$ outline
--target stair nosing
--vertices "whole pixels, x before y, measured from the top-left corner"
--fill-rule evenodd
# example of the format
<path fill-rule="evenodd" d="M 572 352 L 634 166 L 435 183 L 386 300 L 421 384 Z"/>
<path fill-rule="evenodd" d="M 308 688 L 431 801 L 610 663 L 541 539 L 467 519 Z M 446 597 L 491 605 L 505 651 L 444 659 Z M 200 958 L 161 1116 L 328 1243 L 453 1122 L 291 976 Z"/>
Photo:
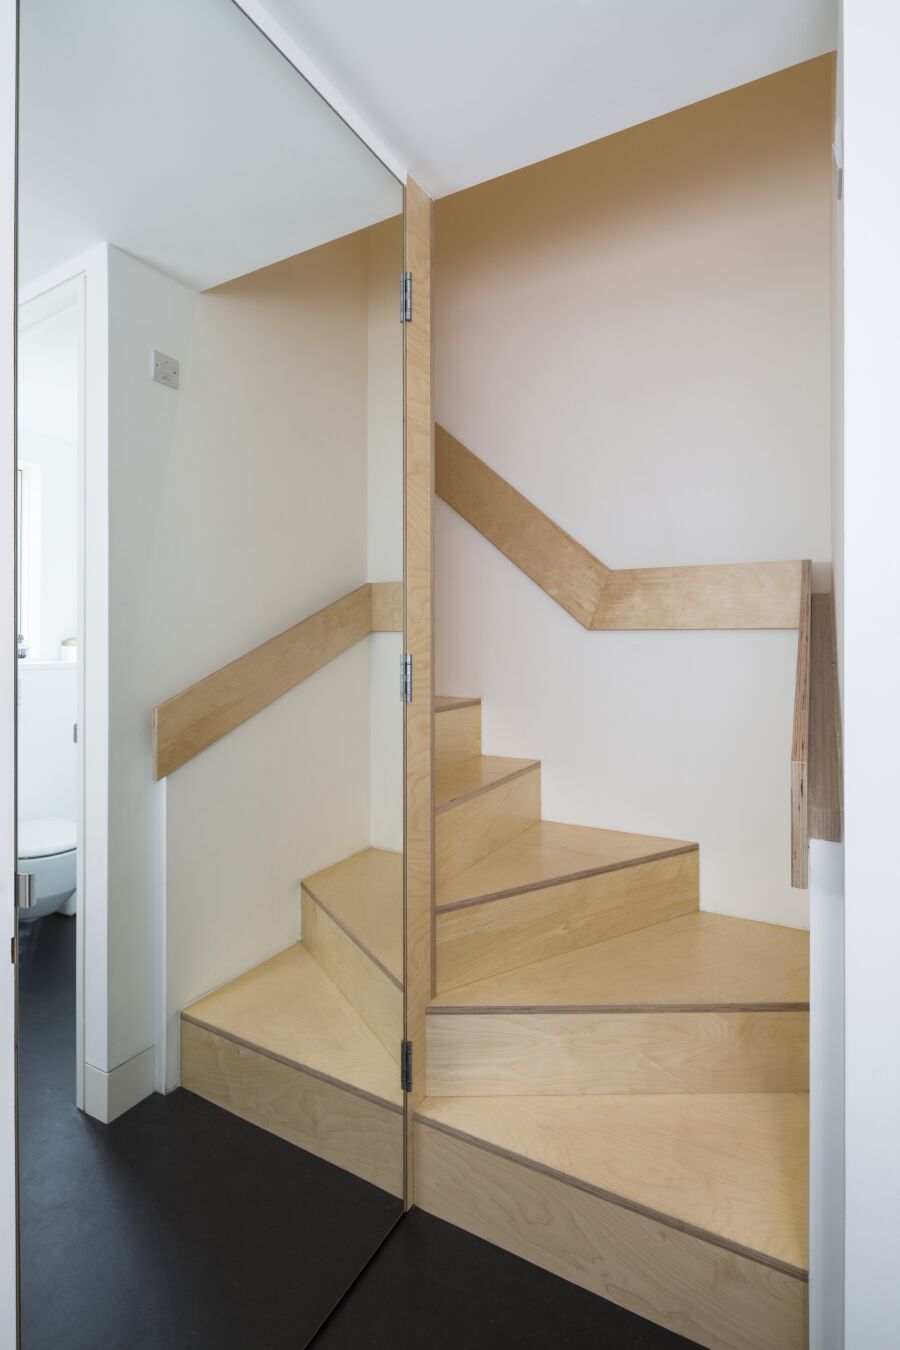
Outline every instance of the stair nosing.
<path fill-rule="evenodd" d="M 522 767 L 500 776 L 491 782 L 482 784 L 468 792 L 462 794 L 434 807 L 434 813 L 435 817 L 455 808 L 485 793 L 507 784 L 529 773 L 540 769 L 541 763 L 537 760 L 530 760 Z M 493 757 L 480 755 L 471 758 L 491 758 Z"/>
<path fill-rule="evenodd" d="M 809 1002 L 716 1002 L 705 1003 L 649 1003 L 645 1002 L 604 1004 L 574 1003 L 518 1004 L 429 1004 L 426 1009 L 426 1015 L 508 1015 L 552 1013 L 595 1014 L 668 1013 L 717 1013 L 740 1012 L 765 1013 L 809 1013 Z"/>
<path fill-rule="evenodd" d="M 466 697 L 444 696 L 453 698 L 453 704 L 440 707 L 434 706 L 434 715 L 440 715 L 441 713 L 455 711 L 463 708 L 480 705 L 482 699 L 475 697 Z"/>
<path fill-rule="evenodd" d="M 340 930 L 398 989 L 403 990 L 403 984 L 355 933 L 346 924 L 312 891 L 305 880 L 301 884 L 301 891 L 305 893 Z"/>
<path fill-rule="evenodd" d="M 808 1270 L 793 1265 L 769 1254 L 746 1246 L 726 1237 L 633 1200 L 616 1192 L 606 1190 L 578 1177 L 481 1138 L 468 1132 L 435 1120 L 418 1110 L 414 1110 L 413 1118 L 417 1123 L 528 1168 L 574 1188 L 700 1240 L 729 1251 L 805 1283 L 809 1280 Z"/>
<path fill-rule="evenodd" d="M 397 1113 L 403 1116 L 404 1107 L 365 1089 L 329 1074 L 305 1062 L 289 1058 L 260 1044 L 202 1019 L 185 1009 L 179 1014 L 182 1019 L 208 1032 L 266 1057 L 285 1066 L 307 1074 L 340 1089 Z"/>
<path fill-rule="evenodd" d="M 699 844 L 687 843 L 671 848 L 612 863 L 603 864 L 572 873 L 565 873 L 555 877 L 534 882 L 527 882 L 495 892 L 491 892 L 444 903 L 436 902 L 435 914 L 448 913 L 457 910 L 584 879 L 595 875 L 599 875 L 699 851 Z"/>

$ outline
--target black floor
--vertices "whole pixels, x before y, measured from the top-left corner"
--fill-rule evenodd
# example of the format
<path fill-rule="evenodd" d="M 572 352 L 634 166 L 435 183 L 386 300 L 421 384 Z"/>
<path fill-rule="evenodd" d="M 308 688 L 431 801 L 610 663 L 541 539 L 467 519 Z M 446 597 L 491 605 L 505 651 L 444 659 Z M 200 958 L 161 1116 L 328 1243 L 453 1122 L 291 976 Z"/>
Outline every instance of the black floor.
<path fill-rule="evenodd" d="M 108 1127 L 83 1116 L 74 1105 L 74 920 L 55 915 L 33 924 L 22 945 L 20 972 L 20 1158 L 22 1350 L 301 1350 L 398 1218 L 400 1204 L 385 1193 L 186 1092 L 152 1096 Z"/>
<path fill-rule="evenodd" d="M 398 1207 L 384 1193 L 185 1092 L 150 1098 L 106 1128 L 80 1114 L 74 1106 L 74 920 L 53 916 L 30 926 L 20 964 L 20 1127 L 22 1287 L 22 1350 L 301 1350 L 395 1222 Z M 316 1350 L 683 1350 L 692 1344 L 417 1210 L 399 1224 L 313 1341 Z"/>

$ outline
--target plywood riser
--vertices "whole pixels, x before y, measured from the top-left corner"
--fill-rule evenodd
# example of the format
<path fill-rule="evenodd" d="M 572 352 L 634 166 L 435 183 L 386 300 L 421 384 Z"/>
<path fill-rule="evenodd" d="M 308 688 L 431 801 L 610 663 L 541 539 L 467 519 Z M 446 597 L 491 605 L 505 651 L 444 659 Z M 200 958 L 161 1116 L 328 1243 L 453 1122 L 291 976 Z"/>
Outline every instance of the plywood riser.
<path fill-rule="evenodd" d="M 439 808 L 435 814 L 435 871 L 437 888 L 516 837 L 540 819 L 541 807 L 539 764 L 511 779 L 507 779 L 445 808 Z"/>
<path fill-rule="evenodd" d="M 403 1194 L 403 1113 L 216 1034 L 183 1019 L 181 1023 L 182 1087 L 242 1118 L 400 1198 Z"/>
<path fill-rule="evenodd" d="M 429 1096 L 456 1096 L 705 1093 L 807 1092 L 808 1088 L 808 1014 L 804 1012 L 708 1011 L 660 1012 L 430 1013 L 427 1024 L 427 1090 Z"/>
<path fill-rule="evenodd" d="M 690 913 L 699 908 L 699 853 L 696 849 L 654 861 L 618 868 L 575 880 L 479 903 L 436 911 L 436 991 L 442 992 Z"/>
<path fill-rule="evenodd" d="M 435 716 L 435 767 L 439 769 L 480 756 L 482 752 L 481 721 L 481 703 L 473 703 L 458 708 L 446 709 Z"/>
<path fill-rule="evenodd" d="M 802 1350 L 806 1347 L 807 1284 L 799 1278 L 575 1186 L 566 1181 L 462 1139 L 416 1123 L 415 1201 L 420 1208 L 711 1350 Z"/>
<path fill-rule="evenodd" d="M 304 945 L 329 977 L 337 986 L 391 1055 L 396 1055 L 403 1036 L 403 989 L 303 888 L 301 892 L 301 931 Z"/>

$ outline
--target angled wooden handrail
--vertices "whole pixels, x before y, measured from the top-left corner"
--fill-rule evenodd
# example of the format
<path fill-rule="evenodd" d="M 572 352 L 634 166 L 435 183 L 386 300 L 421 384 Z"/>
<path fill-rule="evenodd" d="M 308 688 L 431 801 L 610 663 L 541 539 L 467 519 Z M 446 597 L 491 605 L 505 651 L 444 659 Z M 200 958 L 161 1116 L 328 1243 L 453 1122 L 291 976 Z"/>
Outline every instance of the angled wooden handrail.
<path fill-rule="evenodd" d="M 837 684 L 836 642 L 833 595 L 829 594 L 812 594 L 808 571 L 805 576 L 798 644 L 791 768 L 791 879 L 793 887 L 806 888 L 809 883 L 808 859 L 810 839 L 840 842 L 842 838 L 842 769 L 840 708 Z"/>
<path fill-rule="evenodd" d="M 154 778 L 160 780 L 253 716 L 362 638 L 376 631 L 402 631 L 402 583 L 398 582 L 367 583 L 154 708 L 152 721 Z"/>
<path fill-rule="evenodd" d="M 791 629 L 799 626 L 803 562 L 795 561 L 611 570 L 443 428 L 435 426 L 436 492 L 588 630 L 709 629 Z"/>

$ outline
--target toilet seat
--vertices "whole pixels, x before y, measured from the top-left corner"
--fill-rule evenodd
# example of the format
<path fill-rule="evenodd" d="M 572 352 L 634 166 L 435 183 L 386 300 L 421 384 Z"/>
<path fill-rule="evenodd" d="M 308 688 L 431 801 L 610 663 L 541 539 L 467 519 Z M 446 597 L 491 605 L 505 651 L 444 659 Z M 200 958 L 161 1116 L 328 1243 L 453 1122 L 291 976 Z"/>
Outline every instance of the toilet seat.
<path fill-rule="evenodd" d="M 75 850 L 77 845 L 77 828 L 75 822 L 61 818 L 49 817 L 21 822 L 18 829 L 18 858 L 23 859 L 32 859 L 57 855 Z"/>

